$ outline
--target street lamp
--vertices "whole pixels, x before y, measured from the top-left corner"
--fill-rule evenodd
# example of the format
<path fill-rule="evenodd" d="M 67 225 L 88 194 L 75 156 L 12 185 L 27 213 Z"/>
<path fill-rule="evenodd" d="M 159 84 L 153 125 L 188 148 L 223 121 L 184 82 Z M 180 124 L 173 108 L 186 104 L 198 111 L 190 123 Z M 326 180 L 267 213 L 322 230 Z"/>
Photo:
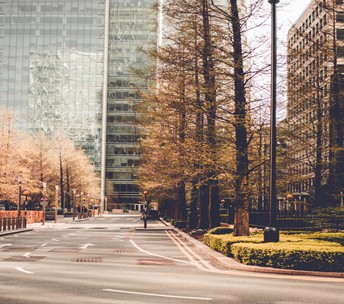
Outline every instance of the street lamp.
<path fill-rule="evenodd" d="M 144 198 L 145 204 L 143 216 L 144 224 L 144 228 L 147 228 L 147 218 L 148 204 L 147 197 L 149 193 L 149 191 L 145 190 L 142 193 L 144 194 Z"/>
<path fill-rule="evenodd" d="M 80 207 L 79 205 L 80 209 L 80 213 L 79 218 L 82 219 L 83 215 L 83 194 L 85 193 L 81 192 L 80 195 Z"/>
<path fill-rule="evenodd" d="M 55 223 L 57 223 L 57 216 L 58 200 L 58 195 L 59 187 L 57 184 L 55 187 Z"/>
<path fill-rule="evenodd" d="M 42 225 L 45 225 L 45 221 L 46 207 L 48 202 L 48 198 L 46 196 L 46 190 L 47 184 L 46 182 L 42 182 L 43 190 L 43 195 L 41 199 L 41 203 L 43 211 L 43 214 Z"/>
<path fill-rule="evenodd" d="M 24 215 L 25 213 L 25 217 L 26 219 L 27 207 L 28 200 L 27 199 L 29 194 L 30 196 L 31 192 L 28 190 L 24 190 L 22 194 L 25 196 L 24 208 L 25 212 Z"/>
<path fill-rule="evenodd" d="M 20 217 L 20 213 L 21 197 L 21 189 L 23 178 L 20 174 L 18 177 L 18 200 L 17 211 L 18 211 L 17 215 L 18 221 Z M 19 225 L 19 222 L 18 223 Z"/>
<path fill-rule="evenodd" d="M 276 148 L 277 144 L 276 127 L 276 95 L 277 73 L 276 30 L 276 4 L 279 3 L 279 0 L 267 0 L 271 5 L 271 102 L 270 125 L 270 186 L 269 201 L 270 205 L 269 212 L 269 227 L 266 227 L 264 231 L 264 242 L 279 242 L 279 231 L 276 227 L 276 208 L 277 204 L 276 181 Z"/>
<path fill-rule="evenodd" d="M 75 214 L 76 216 L 75 212 L 76 206 L 75 202 L 76 198 L 76 189 L 74 189 L 72 190 L 73 194 L 73 222 L 75 219 Z"/>

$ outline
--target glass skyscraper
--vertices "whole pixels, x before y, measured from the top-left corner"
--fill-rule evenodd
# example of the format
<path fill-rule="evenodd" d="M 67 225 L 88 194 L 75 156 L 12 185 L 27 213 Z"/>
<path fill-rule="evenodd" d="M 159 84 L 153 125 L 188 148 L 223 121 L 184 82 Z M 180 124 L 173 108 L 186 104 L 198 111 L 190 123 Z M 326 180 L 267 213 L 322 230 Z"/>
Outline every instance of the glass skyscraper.
<path fill-rule="evenodd" d="M 106 197 L 110 208 L 112 203 L 128 204 L 137 202 L 140 192 L 136 174 L 140 164 L 139 131 L 135 121 L 137 115 L 136 107 L 140 100 L 140 92 L 146 89 L 144 83 L 134 74 L 134 69 L 144 67 L 148 61 L 140 49 L 156 39 L 156 30 L 154 26 L 155 14 L 152 10 L 153 0 L 0 0 L 0 109 L 12 112 L 19 128 L 33 132 L 44 131 L 48 136 L 60 130 L 74 141 L 77 146 L 83 147 L 101 174 L 102 180 L 102 199 Z"/>

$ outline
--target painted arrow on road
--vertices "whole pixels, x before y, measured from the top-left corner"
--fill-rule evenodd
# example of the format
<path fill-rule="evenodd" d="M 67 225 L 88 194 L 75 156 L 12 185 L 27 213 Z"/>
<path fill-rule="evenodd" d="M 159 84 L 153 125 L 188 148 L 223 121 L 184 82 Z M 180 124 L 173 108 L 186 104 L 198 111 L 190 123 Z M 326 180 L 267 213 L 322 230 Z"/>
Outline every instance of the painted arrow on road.
<path fill-rule="evenodd" d="M 12 244 L 11 243 L 7 243 L 2 245 L 0 247 L 1 248 L 8 246 L 12 246 Z"/>
<path fill-rule="evenodd" d="M 86 249 L 90 246 L 96 246 L 94 244 L 90 243 L 86 244 L 80 244 L 82 245 L 78 248 L 81 249 Z"/>

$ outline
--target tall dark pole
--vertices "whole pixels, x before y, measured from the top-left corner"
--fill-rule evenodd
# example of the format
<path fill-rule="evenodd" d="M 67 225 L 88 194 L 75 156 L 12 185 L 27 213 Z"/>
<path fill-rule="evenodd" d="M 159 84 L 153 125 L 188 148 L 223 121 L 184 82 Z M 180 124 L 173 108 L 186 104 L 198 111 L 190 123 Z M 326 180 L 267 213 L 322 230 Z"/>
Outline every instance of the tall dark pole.
<path fill-rule="evenodd" d="M 277 203 L 276 184 L 276 148 L 277 144 L 276 119 L 276 104 L 277 62 L 276 30 L 276 4 L 279 3 L 279 0 L 267 0 L 271 5 L 271 102 L 270 125 L 270 182 L 269 201 L 270 205 L 269 212 L 269 227 L 266 228 L 264 235 L 264 241 L 277 242 L 279 241 L 279 232 L 276 226 L 276 207 Z"/>

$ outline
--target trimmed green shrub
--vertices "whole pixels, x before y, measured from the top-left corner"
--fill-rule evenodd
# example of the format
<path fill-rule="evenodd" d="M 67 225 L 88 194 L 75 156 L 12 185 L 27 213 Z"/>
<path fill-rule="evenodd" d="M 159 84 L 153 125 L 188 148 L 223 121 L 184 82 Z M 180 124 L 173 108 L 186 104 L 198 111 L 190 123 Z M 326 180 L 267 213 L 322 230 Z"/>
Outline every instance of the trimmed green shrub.
<path fill-rule="evenodd" d="M 238 261 L 245 264 L 272 267 L 286 269 L 293 269 L 304 270 L 321 271 L 344 272 L 344 248 L 331 246 L 327 247 L 328 244 L 323 244 L 321 247 L 314 244 L 305 245 L 298 247 L 293 246 L 289 247 L 284 244 L 281 246 L 271 246 L 272 242 L 267 248 L 266 244 L 240 243 L 236 243 L 231 246 L 231 252 L 234 258 Z"/>
<path fill-rule="evenodd" d="M 295 269 L 325 271 L 329 271 L 344 272 L 344 247 L 342 246 L 344 238 L 344 232 L 334 233 L 290 234 L 280 234 L 280 242 L 274 243 L 263 243 L 264 237 L 262 233 L 243 237 L 236 237 L 231 234 L 214 234 L 213 230 L 204 235 L 204 243 L 211 248 L 235 259 L 240 262 L 245 264 L 290 269 Z M 222 231 L 217 228 L 215 233 Z"/>

